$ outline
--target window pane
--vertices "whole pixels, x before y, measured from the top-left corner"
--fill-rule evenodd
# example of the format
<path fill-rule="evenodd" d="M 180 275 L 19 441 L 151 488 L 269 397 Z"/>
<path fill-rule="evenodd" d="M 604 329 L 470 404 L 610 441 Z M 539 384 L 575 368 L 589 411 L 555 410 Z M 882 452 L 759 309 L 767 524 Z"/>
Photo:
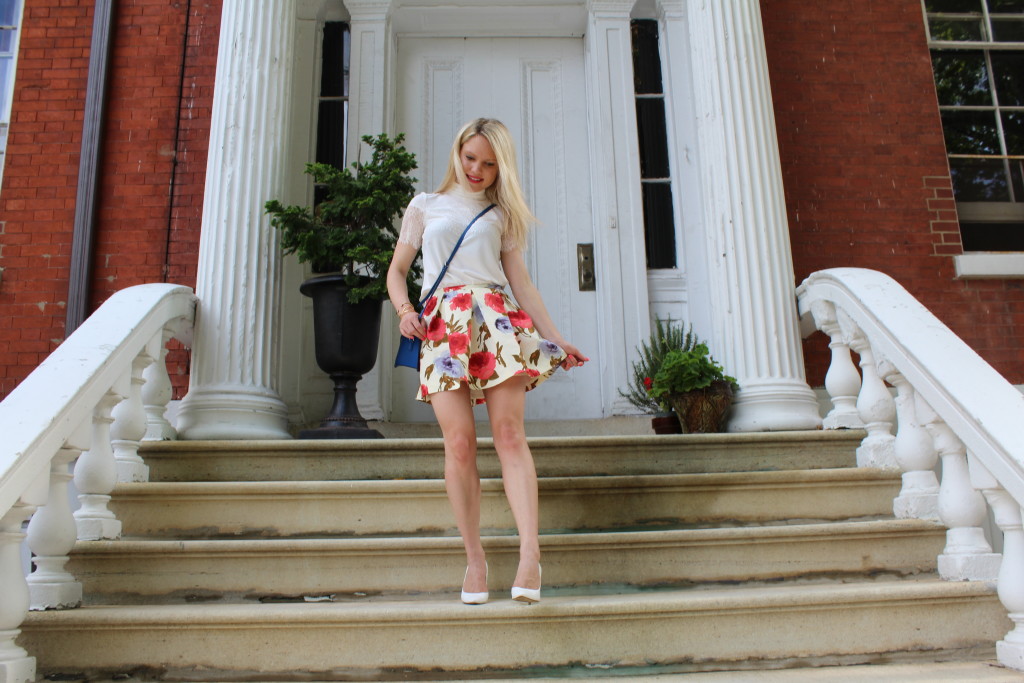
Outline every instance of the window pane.
<path fill-rule="evenodd" d="M 990 13 L 1024 13 L 1024 0 L 987 0 Z"/>
<path fill-rule="evenodd" d="M 948 154 L 976 154 L 997 155 L 1001 153 L 994 111 L 958 111 L 945 111 L 941 113 Z"/>
<path fill-rule="evenodd" d="M 0 0 L 0 25 L 12 26 L 16 25 L 16 18 L 15 16 L 19 0 Z"/>
<path fill-rule="evenodd" d="M 1024 52 L 1002 52 L 993 50 L 991 55 L 994 82 L 1000 106 L 1024 106 Z"/>
<path fill-rule="evenodd" d="M 1002 117 L 1004 137 L 1008 155 L 1024 155 L 1024 112 L 1009 112 L 1003 111 Z"/>
<path fill-rule="evenodd" d="M 941 41 L 979 41 L 984 40 L 984 33 L 982 20 L 963 20 L 939 18 L 929 18 L 929 25 L 932 40 Z"/>
<path fill-rule="evenodd" d="M 0 31 L 0 54 L 12 55 L 14 40 L 16 33 L 15 29 L 5 29 Z"/>
<path fill-rule="evenodd" d="M 669 178 L 669 166 L 665 112 L 663 99 L 657 98 L 637 99 L 636 103 L 639 145 L 640 149 L 641 178 Z"/>
<path fill-rule="evenodd" d="M 932 56 L 936 87 L 940 105 L 949 106 L 983 106 L 992 104 L 988 75 L 983 51 L 951 51 L 947 52 L 933 51 Z"/>
<path fill-rule="evenodd" d="M 345 167 L 345 139 L 346 135 L 345 114 L 347 103 L 343 101 L 326 101 L 320 103 L 319 110 L 316 161 L 333 165 L 339 168 Z"/>
<path fill-rule="evenodd" d="M 340 97 L 346 95 L 347 66 L 345 58 L 347 52 L 345 45 L 348 29 L 347 23 L 339 22 L 329 22 L 324 25 L 321 88 L 320 96 L 325 97 Z"/>
<path fill-rule="evenodd" d="M 647 266 L 652 269 L 676 267 L 673 211 L 671 186 L 667 183 L 643 183 L 643 195 L 644 221 L 647 261 Z"/>
<path fill-rule="evenodd" d="M 662 80 L 661 65 L 658 41 L 658 22 L 653 20 L 635 20 L 631 22 L 634 77 L 634 91 L 638 94 L 662 94 Z"/>
<path fill-rule="evenodd" d="M 993 40 L 1003 42 L 1024 42 L 1024 20 L 1000 20 L 992 19 Z"/>
<path fill-rule="evenodd" d="M 1003 160 L 950 159 L 950 166 L 956 200 L 960 202 L 981 201 L 1009 201 L 1010 198 L 1005 169 Z"/>
<path fill-rule="evenodd" d="M 961 234 L 963 245 L 965 251 L 1024 251 L 1024 223 L 965 223 L 961 222 Z"/>
<path fill-rule="evenodd" d="M 947 13 L 960 13 L 981 12 L 982 8 L 979 0 L 926 0 L 926 10 L 930 13 L 936 12 Z"/>

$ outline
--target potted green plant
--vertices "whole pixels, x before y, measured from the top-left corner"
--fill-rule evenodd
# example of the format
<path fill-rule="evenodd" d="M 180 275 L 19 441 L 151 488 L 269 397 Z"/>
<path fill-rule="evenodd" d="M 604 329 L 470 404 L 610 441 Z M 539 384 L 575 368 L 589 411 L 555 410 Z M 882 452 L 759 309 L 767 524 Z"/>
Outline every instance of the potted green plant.
<path fill-rule="evenodd" d="M 681 426 L 673 411 L 672 407 L 667 401 L 654 398 L 650 392 L 653 381 L 665 358 L 671 351 L 679 349 L 687 350 L 693 347 L 697 340 L 691 328 L 687 329 L 680 323 L 658 318 L 648 341 L 642 342 L 638 349 L 639 359 L 632 364 L 632 372 L 625 391 L 619 389 L 619 395 L 641 411 L 652 415 L 652 427 L 656 434 L 681 434 Z"/>
<path fill-rule="evenodd" d="M 725 374 L 723 367 L 711 357 L 707 345 L 701 341 L 689 349 L 675 349 L 667 354 L 651 383 L 650 393 L 655 400 L 666 401 L 671 404 L 685 432 L 690 433 L 718 432 L 723 429 L 727 412 L 732 403 L 734 392 L 737 388 L 735 379 Z"/>
<path fill-rule="evenodd" d="M 283 254 L 296 254 L 300 262 L 309 263 L 315 275 L 301 284 L 300 292 L 313 299 L 314 341 L 317 364 L 334 380 L 335 401 L 319 428 L 302 430 L 300 438 L 380 438 L 380 433 L 369 428 L 359 412 L 355 399 L 356 383 L 375 365 L 379 337 L 382 301 L 387 296 L 386 275 L 399 233 L 396 221 L 414 194 L 414 179 L 409 174 L 416 166 L 415 156 L 403 147 L 404 134 L 391 137 L 382 134 L 361 138 L 373 151 L 369 162 L 354 161 L 348 169 L 320 163 L 307 164 L 305 171 L 317 185 L 316 206 L 286 206 L 274 198 L 264 205 L 272 225 L 280 231 Z M 419 264 L 410 268 L 410 291 L 416 291 L 415 282 L 422 274 Z"/>

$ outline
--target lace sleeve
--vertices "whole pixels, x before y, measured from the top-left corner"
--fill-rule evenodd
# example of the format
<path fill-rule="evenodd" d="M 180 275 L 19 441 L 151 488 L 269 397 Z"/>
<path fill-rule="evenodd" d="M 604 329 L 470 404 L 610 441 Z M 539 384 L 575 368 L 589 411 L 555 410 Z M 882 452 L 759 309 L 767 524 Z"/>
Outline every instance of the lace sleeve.
<path fill-rule="evenodd" d="M 425 225 L 423 210 L 417 205 L 419 197 L 415 197 L 406 209 L 402 222 L 398 242 L 404 243 L 412 246 L 418 249 L 421 248 Z"/>

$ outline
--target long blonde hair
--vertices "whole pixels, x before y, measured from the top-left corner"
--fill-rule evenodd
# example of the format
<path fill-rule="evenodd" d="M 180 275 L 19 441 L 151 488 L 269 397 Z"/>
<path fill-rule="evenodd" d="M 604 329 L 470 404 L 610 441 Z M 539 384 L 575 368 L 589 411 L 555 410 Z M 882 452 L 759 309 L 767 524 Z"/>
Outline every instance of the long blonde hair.
<path fill-rule="evenodd" d="M 485 191 L 486 199 L 500 207 L 505 218 L 503 229 L 503 242 L 513 242 L 520 249 L 524 248 L 529 227 L 536 219 L 524 199 L 517 168 L 515 148 L 510 132 L 503 123 L 495 119 L 479 118 L 464 125 L 454 139 L 446 173 L 436 192 L 444 192 L 460 184 L 465 175 L 460 158 L 462 146 L 476 135 L 483 135 L 493 149 L 498 167 L 497 180 Z"/>

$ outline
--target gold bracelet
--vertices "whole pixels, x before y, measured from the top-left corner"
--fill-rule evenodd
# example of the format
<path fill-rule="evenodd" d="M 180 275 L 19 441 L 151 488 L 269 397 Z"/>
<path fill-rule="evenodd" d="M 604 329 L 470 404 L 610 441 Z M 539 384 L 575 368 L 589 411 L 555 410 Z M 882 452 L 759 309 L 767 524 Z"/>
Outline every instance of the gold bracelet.
<path fill-rule="evenodd" d="M 399 307 L 396 312 L 397 317 L 400 319 L 404 316 L 405 313 L 411 312 L 415 312 L 415 307 L 411 303 L 407 302 Z"/>

